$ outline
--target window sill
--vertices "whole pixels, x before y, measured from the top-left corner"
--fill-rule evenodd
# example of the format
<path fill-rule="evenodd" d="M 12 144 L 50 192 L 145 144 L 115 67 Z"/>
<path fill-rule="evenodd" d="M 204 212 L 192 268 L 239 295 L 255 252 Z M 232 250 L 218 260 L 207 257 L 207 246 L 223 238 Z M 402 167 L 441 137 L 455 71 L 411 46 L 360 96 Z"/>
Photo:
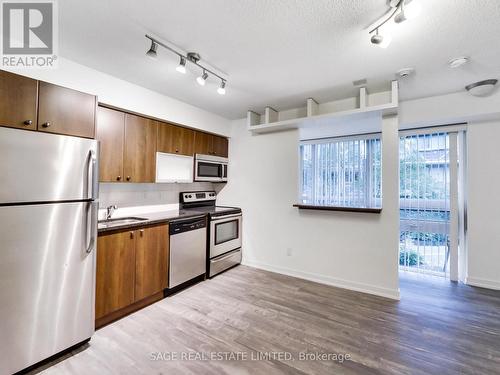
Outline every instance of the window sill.
<path fill-rule="evenodd" d="M 301 209 L 313 210 L 332 211 L 356 212 L 365 213 L 373 213 L 380 214 L 383 208 L 371 208 L 351 207 L 329 206 L 303 205 L 305 204 L 295 204 L 292 206 Z"/>

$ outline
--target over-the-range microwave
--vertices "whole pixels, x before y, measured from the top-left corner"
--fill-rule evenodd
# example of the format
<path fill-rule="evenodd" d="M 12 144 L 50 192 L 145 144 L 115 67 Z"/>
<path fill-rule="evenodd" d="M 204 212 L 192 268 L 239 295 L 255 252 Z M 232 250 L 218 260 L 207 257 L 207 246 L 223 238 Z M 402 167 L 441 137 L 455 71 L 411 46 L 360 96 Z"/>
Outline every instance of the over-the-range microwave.
<path fill-rule="evenodd" d="M 228 158 L 221 157 L 209 155 L 196 154 L 195 159 L 195 181 L 222 182 L 226 182 L 227 178 Z"/>

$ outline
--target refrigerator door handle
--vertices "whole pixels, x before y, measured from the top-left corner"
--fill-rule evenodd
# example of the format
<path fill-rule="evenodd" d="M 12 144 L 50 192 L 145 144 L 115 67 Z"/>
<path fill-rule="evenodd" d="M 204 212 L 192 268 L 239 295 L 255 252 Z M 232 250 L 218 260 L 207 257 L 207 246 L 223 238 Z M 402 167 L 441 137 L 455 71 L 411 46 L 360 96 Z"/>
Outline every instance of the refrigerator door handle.
<path fill-rule="evenodd" d="M 87 227 L 89 232 L 87 238 L 89 238 L 89 242 L 85 253 L 89 254 L 95 249 L 96 245 L 96 240 L 98 220 L 98 202 L 90 202 L 90 211 L 89 215 L 90 221 L 90 226 L 87 220 Z"/>
<path fill-rule="evenodd" d="M 90 193 L 89 199 L 94 200 L 98 199 L 98 175 L 97 154 L 95 150 L 90 150 L 89 155 L 89 160 L 90 158 L 89 164 L 88 177 L 89 185 L 88 190 Z"/>

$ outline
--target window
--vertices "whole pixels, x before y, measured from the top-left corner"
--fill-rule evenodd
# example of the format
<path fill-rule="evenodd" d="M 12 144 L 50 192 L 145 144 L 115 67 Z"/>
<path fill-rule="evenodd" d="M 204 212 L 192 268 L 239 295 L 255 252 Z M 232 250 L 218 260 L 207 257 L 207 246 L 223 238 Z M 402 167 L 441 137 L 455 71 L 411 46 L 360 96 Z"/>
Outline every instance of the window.
<path fill-rule="evenodd" d="M 320 206 L 363 208 L 381 208 L 382 193 L 381 188 L 381 143 L 379 135 L 373 135 L 334 139 L 306 141 L 300 143 L 300 203 L 304 205 Z"/>

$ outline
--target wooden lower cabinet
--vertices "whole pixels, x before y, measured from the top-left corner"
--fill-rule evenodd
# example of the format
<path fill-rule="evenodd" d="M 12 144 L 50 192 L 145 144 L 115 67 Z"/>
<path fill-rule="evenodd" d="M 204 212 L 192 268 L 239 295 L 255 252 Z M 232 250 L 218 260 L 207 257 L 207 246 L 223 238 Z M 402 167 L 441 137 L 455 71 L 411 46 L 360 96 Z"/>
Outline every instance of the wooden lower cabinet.
<path fill-rule="evenodd" d="M 96 319 L 100 318 L 129 305 L 134 302 L 135 275 L 135 240 L 134 232 L 127 231 L 98 237 L 97 250 L 96 283 Z"/>
<path fill-rule="evenodd" d="M 169 235 L 168 225 L 163 225 L 139 230 L 136 243 L 135 282 L 135 301 L 140 300 L 166 289 L 168 285 Z"/>
<path fill-rule="evenodd" d="M 96 327 L 102 326 L 158 300 L 163 298 L 163 290 L 168 287 L 169 233 L 168 223 L 149 227 L 108 234 L 104 233 L 98 237 L 97 250 L 96 290 L 95 312 Z"/>

